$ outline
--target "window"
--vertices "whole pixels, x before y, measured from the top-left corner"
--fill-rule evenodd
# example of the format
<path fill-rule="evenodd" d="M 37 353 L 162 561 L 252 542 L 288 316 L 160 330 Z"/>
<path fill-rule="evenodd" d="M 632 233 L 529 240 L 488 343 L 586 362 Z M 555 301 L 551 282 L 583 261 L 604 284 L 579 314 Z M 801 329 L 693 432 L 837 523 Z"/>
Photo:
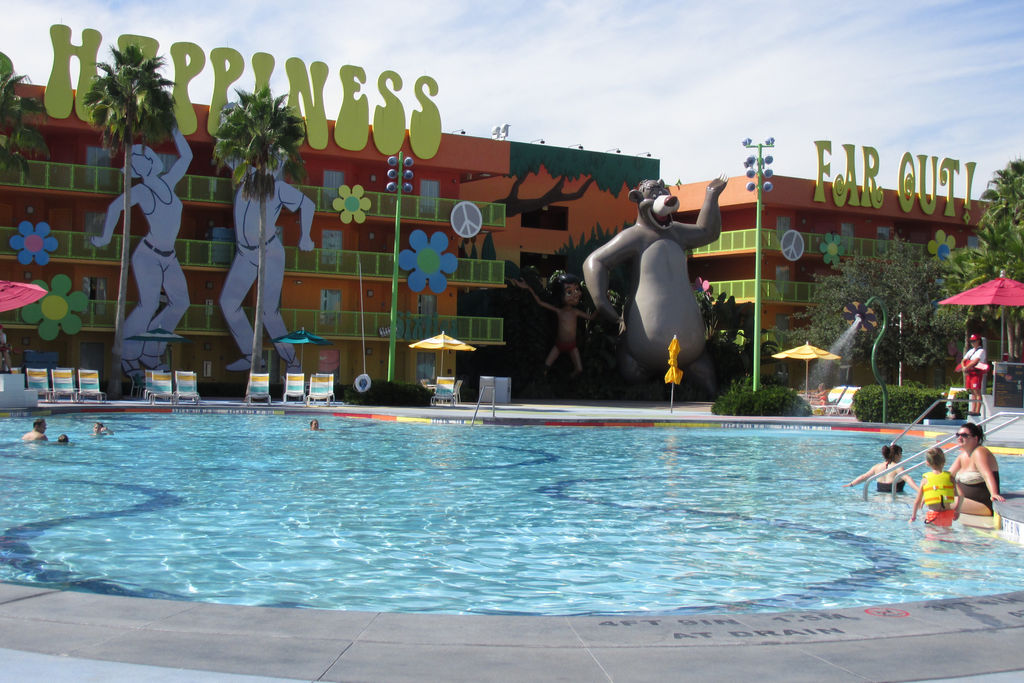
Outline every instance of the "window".
<path fill-rule="evenodd" d="M 320 324 L 336 328 L 340 319 L 341 301 L 341 291 L 332 289 L 321 289 Z"/>
<path fill-rule="evenodd" d="M 789 300 L 792 296 L 792 287 L 790 281 L 790 268 L 787 264 L 786 266 L 776 266 L 776 271 L 775 275 L 776 283 L 780 294 L 783 300 Z"/>
<path fill-rule="evenodd" d="M 427 180 L 425 179 L 420 181 L 420 186 L 419 213 L 421 217 L 434 217 L 437 211 L 438 204 L 437 199 L 440 195 L 440 182 L 436 180 Z"/>
<path fill-rule="evenodd" d="M 845 254 L 851 254 L 854 246 L 854 223 L 842 222 L 840 226 L 841 245 Z"/>
<path fill-rule="evenodd" d="M 431 316 L 436 315 L 437 306 L 436 305 L 437 299 L 436 295 L 418 295 L 418 313 L 421 315 L 427 315 Z"/>
<path fill-rule="evenodd" d="M 87 277 L 82 277 L 82 292 L 85 293 L 90 302 L 95 302 L 91 306 L 94 315 L 102 317 L 106 314 L 107 286 L 107 278 L 99 277 Z"/>
<path fill-rule="evenodd" d="M 324 188 L 323 197 L 329 202 L 338 197 L 338 188 L 345 184 L 345 172 L 337 170 L 325 170 L 323 176 L 323 180 L 322 187 Z"/>
<path fill-rule="evenodd" d="M 432 383 L 436 375 L 436 368 L 435 364 L 436 358 L 436 353 L 432 352 L 423 352 L 421 351 L 416 353 L 416 373 L 417 379 L 426 379 Z"/>
<path fill-rule="evenodd" d="M 202 360 L 202 377 L 212 377 L 212 360 Z"/>
<path fill-rule="evenodd" d="M 780 241 L 784 233 L 791 229 L 791 220 L 789 216 L 776 216 L 776 234 Z"/>
<path fill-rule="evenodd" d="M 977 235 L 973 234 L 972 235 L 968 235 L 967 240 L 967 247 L 973 249 L 977 249 L 979 246 L 979 239 Z"/>
<path fill-rule="evenodd" d="M 525 228 L 532 228 L 567 231 L 568 229 L 568 208 L 557 206 L 548 206 L 541 208 L 542 209 L 521 213 L 521 225 Z"/>
<path fill-rule="evenodd" d="M 106 217 L 106 212 L 100 212 L 86 211 L 84 221 L 85 234 L 90 235 L 102 235 Z"/>
<path fill-rule="evenodd" d="M 776 329 L 784 331 L 789 329 L 789 314 L 779 314 L 775 315 L 775 325 Z"/>
<path fill-rule="evenodd" d="M 891 237 L 891 226 L 877 226 L 876 231 L 877 239 L 882 240 L 889 240 Z"/>
<path fill-rule="evenodd" d="M 334 265 L 340 262 L 340 253 L 342 249 L 343 239 L 343 233 L 339 230 L 323 230 L 321 234 L 321 244 L 320 259 L 322 264 L 327 264 Z"/>
<path fill-rule="evenodd" d="M 94 146 L 88 146 L 86 154 L 86 162 L 88 166 L 111 167 L 111 158 L 109 152 L 102 147 Z"/>

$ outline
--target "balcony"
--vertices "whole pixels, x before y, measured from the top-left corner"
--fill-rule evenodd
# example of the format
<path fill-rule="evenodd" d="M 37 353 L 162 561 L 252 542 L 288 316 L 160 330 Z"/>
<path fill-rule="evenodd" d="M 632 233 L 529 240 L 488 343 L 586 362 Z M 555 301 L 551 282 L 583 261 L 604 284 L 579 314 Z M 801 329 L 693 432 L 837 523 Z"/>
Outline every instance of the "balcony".
<path fill-rule="evenodd" d="M 503 344 L 503 319 L 465 316 L 420 315 L 402 312 L 398 314 L 396 328 L 399 341 L 412 342 L 444 332 L 472 344 Z M 365 325 L 366 339 L 388 339 L 379 333 L 390 326 L 389 313 L 367 312 L 361 317 L 359 311 L 326 311 L 303 309 L 280 309 L 287 329 L 292 330 L 303 328 L 325 338 L 336 340 L 358 340 Z M 193 303 L 176 327 L 176 332 L 183 335 L 228 335 L 229 333 L 219 306 Z M 117 301 L 93 301 L 89 302 L 89 310 L 77 314 L 82 320 L 83 330 L 113 332 Z M 0 324 L 8 325 L 13 329 L 27 326 L 22 321 L 18 310 L 0 313 Z M 126 309 L 129 313 L 137 302 L 128 302 Z M 249 320 L 253 317 L 251 308 L 245 308 Z"/>
<path fill-rule="evenodd" d="M 804 305 L 814 303 L 814 293 L 819 284 L 811 282 L 797 282 L 782 280 L 772 280 L 762 279 L 761 284 L 762 301 L 791 304 L 800 304 Z M 754 302 L 756 287 L 755 279 L 747 280 L 719 281 L 711 281 L 712 291 L 716 297 L 722 293 L 732 296 L 739 302 Z"/>
<path fill-rule="evenodd" d="M 122 193 L 121 168 L 99 167 L 40 161 L 29 161 L 29 172 L 23 180 L 18 170 L 0 172 L 0 185 L 5 185 L 70 192 L 116 195 Z M 176 186 L 177 195 L 184 202 L 197 202 L 231 204 L 235 194 L 229 178 L 186 175 Z M 462 200 L 457 199 L 402 195 L 401 219 L 437 222 L 448 222 L 454 206 Z M 371 207 L 364 212 L 368 217 L 394 218 L 397 198 L 394 194 L 366 191 L 363 195 L 371 201 Z M 337 196 L 337 189 L 300 185 L 300 189 L 313 200 L 318 212 L 336 213 L 331 204 Z M 474 202 L 481 211 L 484 227 L 505 227 L 505 205 L 498 203 Z"/>
<path fill-rule="evenodd" d="M 720 238 L 709 245 L 693 249 L 690 253 L 696 257 L 716 256 L 732 252 L 748 252 L 753 255 L 756 245 L 756 229 L 722 231 Z M 885 255 L 889 240 L 840 237 L 842 255 L 846 256 L 855 255 L 871 257 Z M 825 234 L 801 232 L 805 246 L 805 254 L 812 256 L 821 254 L 820 246 L 825 241 Z M 775 229 L 762 229 L 762 250 L 781 251 L 779 239 Z M 919 251 L 921 259 L 925 256 L 924 245 L 911 245 Z"/>
<path fill-rule="evenodd" d="M 299 275 L 304 274 L 343 277 L 357 277 L 360 265 L 364 278 L 392 278 L 393 254 L 316 249 L 305 253 L 294 246 L 285 246 L 285 269 L 290 274 Z M 112 236 L 110 243 L 103 247 L 93 247 L 90 234 L 70 231 L 51 231 L 51 235 L 57 239 L 58 248 L 50 254 L 51 259 L 66 260 L 120 262 L 121 237 L 117 234 Z M 225 270 L 231 263 L 234 253 L 234 241 L 177 240 L 175 244 L 178 259 L 183 268 L 199 268 Z M 505 280 L 504 261 L 460 259 L 456 271 L 447 279 L 453 283 L 467 285 L 486 285 L 503 286 Z M 14 227 L 0 227 L 0 255 L 8 251 L 9 238 L 18 232 Z M 133 236 L 130 249 L 134 249 L 143 236 Z"/>

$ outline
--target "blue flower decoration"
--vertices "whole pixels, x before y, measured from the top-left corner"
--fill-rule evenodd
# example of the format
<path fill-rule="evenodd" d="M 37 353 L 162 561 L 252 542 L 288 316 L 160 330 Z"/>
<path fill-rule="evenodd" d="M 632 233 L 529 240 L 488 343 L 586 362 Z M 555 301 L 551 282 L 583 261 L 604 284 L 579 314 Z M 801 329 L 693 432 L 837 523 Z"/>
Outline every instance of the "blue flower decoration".
<path fill-rule="evenodd" d="M 49 252 L 56 250 L 58 246 L 58 240 L 50 235 L 50 226 L 45 222 L 41 222 L 34 226 L 28 220 L 20 222 L 18 228 L 19 234 L 13 235 L 9 241 L 9 246 L 18 252 L 17 259 L 23 265 L 28 265 L 34 261 L 39 265 L 46 265 L 49 260 Z"/>
<path fill-rule="evenodd" d="M 410 234 L 409 241 L 411 249 L 402 250 L 399 255 L 398 266 L 404 270 L 411 271 L 408 277 L 408 286 L 412 292 L 421 292 L 428 283 L 430 290 L 436 294 L 442 293 L 447 288 L 447 279 L 443 273 L 454 273 L 458 264 L 458 258 L 452 253 L 443 253 L 449 244 L 448 239 L 443 232 L 435 232 L 428 241 L 426 234 L 421 230 L 415 230 Z"/>

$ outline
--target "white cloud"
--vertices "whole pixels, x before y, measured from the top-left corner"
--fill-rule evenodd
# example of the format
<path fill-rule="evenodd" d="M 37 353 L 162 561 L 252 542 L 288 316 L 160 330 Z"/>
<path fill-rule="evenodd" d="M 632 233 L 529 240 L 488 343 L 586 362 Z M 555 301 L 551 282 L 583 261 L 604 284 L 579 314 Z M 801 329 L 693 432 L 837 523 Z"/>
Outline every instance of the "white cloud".
<path fill-rule="evenodd" d="M 611 0 L 483 3 L 471 0 L 277 3 L 233 0 L 202 5 L 186 2 L 141 3 L 45 0 L 8 7 L 0 31 L 0 47 L 33 82 L 45 84 L 51 67 L 48 26 L 59 22 L 71 26 L 76 42 L 85 27 L 102 31 L 106 47 L 122 32 L 157 37 L 165 50 L 173 41 L 195 42 L 205 50 L 228 45 L 248 58 L 258 50 L 274 55 L 278 65 L 275 89 L 284 90 L 283 63 L 289 56 L 326 62 L 335 75 L 342 64 L 362 65 L 369 79 L 364 90 L 376 104 L 376 75 L 390 68 L 404 77 L 403 101 L 413 109 L 412 84 L 421 74 L 435 77 L 441 89 L 436 99 L 447 130 L 461 129 L 486 138 L 495 124 L 510 123 L 512 140 L 544 139 L 551 145 L 581 144 L 589 150 L 622 149 L 624 154 L 651 153 L 662 160 L 662 174 L 667 180 L 701 181 L 725 172 L 738 176 L 743 156 L 740 139 L 776 137 L 776 173 L 809 178 L 815 175 L 814 139 L 876 147 L 881 155 L 881 184 L 894 187 L 898 161 L 904 152 L 978 162 L 975 197 L 995 171 L 1024 153 L 1024 129 L 1017 123 L 1024 99 L 1024 60 L 1018 48 L 1024 35 L 1024 16 L 1013 1 L 982 3 L 945 0 L 908 4 L 867 0 L 851 5 L 794 0 L 769 3 L 730 1 L 716 4 L 668 2 L 626 3 Z M 190 86 L 194 101 L 207 101 L 213 82 L 209 69 Z M 328 112 L 337 111 L 341 93 L 334 76 L 328 83 Z M 237 85 L 251 88 L 251 71 Z"/>

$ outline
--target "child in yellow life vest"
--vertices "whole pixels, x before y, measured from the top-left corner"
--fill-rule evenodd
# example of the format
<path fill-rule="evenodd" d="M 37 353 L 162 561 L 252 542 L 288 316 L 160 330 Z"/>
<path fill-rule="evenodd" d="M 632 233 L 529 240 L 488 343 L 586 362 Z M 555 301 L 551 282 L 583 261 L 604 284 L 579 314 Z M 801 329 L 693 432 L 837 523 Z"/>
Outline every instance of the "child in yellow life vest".
<path fill-rule="evenodd" d="M 958 487 L 948 471 L 944 471 L 945 455 L 941 448 L 933 447 L 926 452 L 926 460 L 932 471 L 924 475 L 912 509 L 911 522 L 916 520 L 917 512 L 923 503 L 928 509 L 924 523 L 936 526 L 951 526 L 953 521 L 958 519 L 963 496 L 957 495 Z"/>

